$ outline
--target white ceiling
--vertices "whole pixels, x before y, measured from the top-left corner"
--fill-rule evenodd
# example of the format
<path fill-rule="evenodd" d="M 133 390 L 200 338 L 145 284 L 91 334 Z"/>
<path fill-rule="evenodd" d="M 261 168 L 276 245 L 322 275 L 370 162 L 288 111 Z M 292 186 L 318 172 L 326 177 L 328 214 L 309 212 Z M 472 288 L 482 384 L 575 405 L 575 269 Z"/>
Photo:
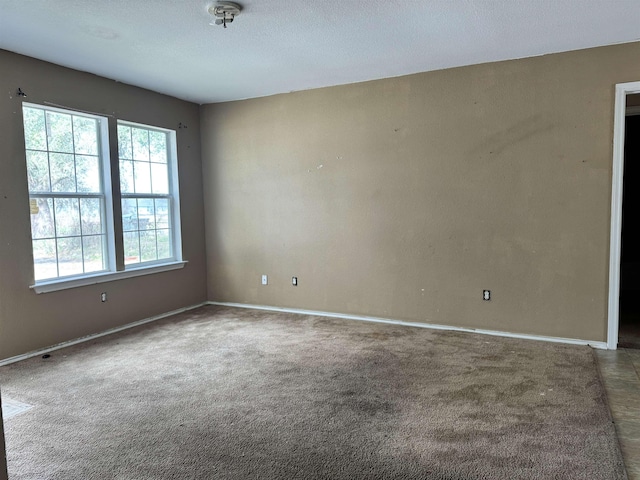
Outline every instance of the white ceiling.
<path fill-rule="evenodd" d="M 0 0 L 0 48 L 38 58 L 199 103 L 221 102 L 453 67 L 640 40 L 640 0 L 238 0 L 244 10 L 227 29 L 210 24 L 213 19 L 207 11 L 213 0 Z"/>

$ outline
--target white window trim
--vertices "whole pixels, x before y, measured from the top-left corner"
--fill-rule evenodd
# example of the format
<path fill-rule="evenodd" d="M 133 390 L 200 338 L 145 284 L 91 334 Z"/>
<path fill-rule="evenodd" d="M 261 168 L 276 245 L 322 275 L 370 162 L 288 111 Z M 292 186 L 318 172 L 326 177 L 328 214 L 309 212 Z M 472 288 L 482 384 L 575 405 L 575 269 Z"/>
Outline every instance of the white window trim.
<path fill-rule="evenodd" d="M 78 277 L 66 277 L 62 279 L 58 279 L 41 281 L 29 287 L 38 294 L 51 292 L 85 286 L 103 283 L 146 275 L 164 272 L 183 268 L 189 262 L 185 261 L 174 261 L 157 265 L 132 268 L 123 271 L 109 272 L 102 272 L 95 274 L 89 274 Z"/>

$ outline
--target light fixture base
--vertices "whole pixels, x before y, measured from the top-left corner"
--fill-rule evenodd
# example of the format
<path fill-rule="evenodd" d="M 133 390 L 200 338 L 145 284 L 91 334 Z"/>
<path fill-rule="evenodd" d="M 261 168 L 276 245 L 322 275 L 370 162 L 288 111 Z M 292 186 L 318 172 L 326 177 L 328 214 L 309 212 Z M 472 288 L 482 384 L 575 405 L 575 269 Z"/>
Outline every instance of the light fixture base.
<path fill-rule="evenodd" d="M 216 18 L 215 23 L 217 25 L 223 25 L 225 29 L 228 23 L 233 22 L 234 18 L 241 13 L 242 8 L 239 4 L 232 2 L 220 1 L 208 8 L 209 15 L 210 14 Z"/>

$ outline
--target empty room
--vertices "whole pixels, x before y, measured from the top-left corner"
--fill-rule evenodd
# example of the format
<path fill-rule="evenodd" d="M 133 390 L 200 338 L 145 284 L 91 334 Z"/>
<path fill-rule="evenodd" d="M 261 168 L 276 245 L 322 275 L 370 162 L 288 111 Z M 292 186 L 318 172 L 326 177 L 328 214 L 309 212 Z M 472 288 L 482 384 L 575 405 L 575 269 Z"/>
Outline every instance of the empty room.
<path fill-rule="evenodd" d="M 0 479 L 384 479 L 640 479 L 640 328 L 635 233 L 637 122 L 640 111 L 640 5 L 636 0 L 268 1 L 101 2 L 0 0 L 0 450 Z"/>

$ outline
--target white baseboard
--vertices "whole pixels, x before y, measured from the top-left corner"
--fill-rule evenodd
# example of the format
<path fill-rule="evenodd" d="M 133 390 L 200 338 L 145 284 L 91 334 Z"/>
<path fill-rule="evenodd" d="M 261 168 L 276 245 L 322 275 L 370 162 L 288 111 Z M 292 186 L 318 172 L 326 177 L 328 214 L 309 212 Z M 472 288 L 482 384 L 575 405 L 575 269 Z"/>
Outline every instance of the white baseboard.
<path fill-rule="evenodd" d="M 381 323 L 431 329 L 455 331 L 521 339 L 590 346 L 599 349 L 607 349 L 607 343 L 603 342 L 557 337 L 524 334 L 442 325 L 417 322 L 410 322 L 384 318 L 299 309 L 237 303 L 209 301 L 182 308 L 93 334 L 34 351 L 0 360 L 0 367 L 64 348 L 135 327 L 181 313 L 206 305 L 215 305 L 250 309 L 291 313 Z"/>
<path fill-rule="evenodd" d="M 174 315 L 188 311 L 209 304 L 209 302 L 204 302 L 199 304 L 182 308 L 147 318 L 121 326 L 112 328 L 105 331 L 93 334 L 64 342 L 48 347 L 12 357 L 6 359 L 0 360 L 0 367 L 57 350 L 108 335 L 155 321 Z"/>
<path fill-rule="evenodd" d="M 440 330 L 456 331 L 503 337 L 568 344 L 577 345 L 585 345 L 599 349 L 607 349 L 607 343 L 603 342 L 566 338 L 505 332 L 434 324 L 415 322 L 410 322 L 384 318 L 345 314 L 299 309 L 235 303 L 209 301 L 208 304 L 214 305 L 253 309 L 319 316 L 382 323 Z"/>

